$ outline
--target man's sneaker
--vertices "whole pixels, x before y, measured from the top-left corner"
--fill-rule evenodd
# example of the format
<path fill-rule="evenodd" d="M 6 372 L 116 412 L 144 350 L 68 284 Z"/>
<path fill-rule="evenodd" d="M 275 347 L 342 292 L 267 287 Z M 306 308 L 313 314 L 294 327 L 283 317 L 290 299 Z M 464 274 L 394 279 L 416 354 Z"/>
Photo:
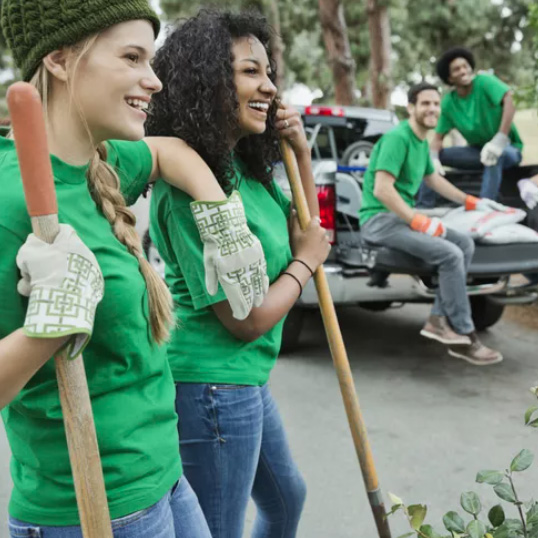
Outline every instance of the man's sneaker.
<path fill-rule="evenodd" d="M 501 362 L 504 359 L 501 353 L 482 344 L 474 332 L 470 335 L 472 341 L 471 345 L 463 346 L 465 345 L 450 346 L 448 352 L 451 356 L 465 360 L 473 365 L 482 366 L 494 364 Z"/>
<path fill-rule="evenodd" d="M 469 345 L 472 343 L 470 338 L 465 335 L 458 334 L 451 329 L 445 316 L 430 315 L 426 323 L 420 332 L 421 335 L 427 338 L 433 339 L 441 343 L 448 345 Z"/>

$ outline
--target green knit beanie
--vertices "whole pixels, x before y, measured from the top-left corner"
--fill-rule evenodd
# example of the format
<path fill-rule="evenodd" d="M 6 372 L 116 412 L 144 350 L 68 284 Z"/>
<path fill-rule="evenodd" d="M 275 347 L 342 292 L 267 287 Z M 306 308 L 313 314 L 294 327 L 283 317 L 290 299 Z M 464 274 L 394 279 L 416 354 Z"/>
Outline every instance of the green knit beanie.
<path fill-rule="evenodd" d="M 132 20 L 145 19 L 152 23 L 156 37 L 160 28 L 160 22 L 158 16 L 150 7 L 147 0 L 2 0 L 1 24 L 4 35 L 13 55 L 15 63 L 21 70 L 25 82 L 30 80 L 44 57 L 51 52 L 64 46 L 72 45 L 93 34 L 106 29 L 116 24 Z"/>

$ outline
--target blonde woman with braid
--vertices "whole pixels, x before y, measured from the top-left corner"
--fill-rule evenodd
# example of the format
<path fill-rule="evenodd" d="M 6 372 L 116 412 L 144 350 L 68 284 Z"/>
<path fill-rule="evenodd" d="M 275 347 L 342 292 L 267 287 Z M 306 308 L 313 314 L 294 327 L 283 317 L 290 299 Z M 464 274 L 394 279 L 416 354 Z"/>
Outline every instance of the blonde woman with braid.
<path fill-rule="evenodd" d="M 13 455 L 11 470 L 14 486 L 9 507 L 11 537 L 82 538 L 53 364 L 48 358 L 65 345 L 71 358 L 83 350 L 115 538 L 211 538 L 196 497 L 183 475 L 178 446 L 174 386 L 163 343 L 167 337 L 171 319 L 169 291 L 144 258 L 140 241 L 133 228 L 135 219 L 126 206 L 134 202 L 149 183 L 160 177 L 195 198 L 214 202 L 193 202 L 205 246 L 207 284 L 215 289 L 217 278 L 234 306 L 234 316 L 243 317 L 261 300 L 266 288 L 262 248 L 246 227 L 240 197 L 226 199 L 212 173 L 195 152 L 176 138 L 143 139 L 146 111 L 152 96 L 162 88 L 150 65 L 160 21 L 145 0 L 87 0 L 83 1 L 29 0 L 2 0 L 2 29 L 24 79 L 35 85 L 42 95 L 59 207 L 60 232 L 53 245 L 47 245 L 33 236 L 26 211 L 14 141 L 0 137 L 0 173 L 3 181 L 0 196 L 0 408 Z M 226 235 L 241 237 L 241 249 L 231 260 L 224 256 Z M 228 273 L 249 265 L 248 280 L 233 280 Z M 219 227 L 209 226 L 224 213 L 234 213 L 235 220 Z"/>

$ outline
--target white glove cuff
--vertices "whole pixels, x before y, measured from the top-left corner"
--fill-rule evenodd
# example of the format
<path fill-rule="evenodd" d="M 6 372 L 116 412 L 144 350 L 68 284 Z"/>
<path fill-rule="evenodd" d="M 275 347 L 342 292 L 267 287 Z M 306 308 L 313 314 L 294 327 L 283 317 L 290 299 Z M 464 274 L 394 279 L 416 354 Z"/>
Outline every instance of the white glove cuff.
<path fill-rule="evenodd" d="M 504 150 L 510 143 L 510 141 L 509 137 L 505 134 L 501 132 L 499 132 L 495 134 L 496 135 L 492 138 L 491 142 Z"/>
<path fill-rule="evenodd" d="M 75 292 L 64 289 L 44 286 L 35 286 L 30 294 L 28 307 L 24 324 L 23 331 L 28 337 L 43 338 L 54 338 L 77 334 L 77 338 L 71 339 L 68 345 L 68 358 L 75 358 L 83 349 L 91 336 L 97 303 L 94 299 L 82 296 Z"/>
<path fill-rule="evenodd" d="M 227 200 L 219 201 L 197 201 L 191 202 L 190 206 L 192 214 L 200 234 L 202 241 L 206 242 L 230 232 L 233 229 L 238 229 L 246 225 L 247 223 L 241 196 L 238 191 L 234 191 Z"/>

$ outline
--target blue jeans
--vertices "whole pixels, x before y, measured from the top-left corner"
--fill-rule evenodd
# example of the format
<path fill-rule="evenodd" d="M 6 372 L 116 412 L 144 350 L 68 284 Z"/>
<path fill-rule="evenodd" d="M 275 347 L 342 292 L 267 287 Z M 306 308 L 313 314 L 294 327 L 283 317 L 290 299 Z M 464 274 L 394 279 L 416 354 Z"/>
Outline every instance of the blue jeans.
<path fill-rule="evenodd" d="M 475 330 L 472 318 L 470 303 L 467 295 L 466 282 L 466 277 L 474 252 L 474 243 L 471 238 L 448 228 L 446 238 L 434 237 L 412 230 L 407 223 L 393 213 L 380 213 L 370 218 L 363 226 L 362 231 L 363 237 L 369 242 L 382 245 L 411 254 L 437 267 L 439 280 L 439 286 L 431 313 L 435 315 L 448 317 L 450 323 L 455 331 L 460 334 L 469 334 Z"/>
<path fill-rule="evenodd" d="M 257 538 L 295 538 L 306 494 L 305 484 L 293 460 L 279 412 L 267 385 L 253 386 L 210 384 L 177 383 L 176 407 L 179 415 L 178 425 L 181 455 L 185 474 L 196 493 L 212 534 L 212 538 L 241 538 L 248 501 L 251 495 L 258 509 L 252 537 Z"/>
<path fill-rule="evenodd" d="M 212 538 L 197 499 L 186 478 L 182 477 L 175 487 L 158 502 L 149 508 L 125 516 L 112 521 L 113 537 L 119 538 Z M 81 526 L 55 527 L 33 525 L 10 518 L 9 523 L 10 538 L 82 538 Z"/>
<path fill-rule="evenodd" d="M 496 200 L 499 194 L 503 170 L 516 166 L 521 162 L 522 158 L 520 150 L 512 146 L 506 148 L 495 166 L 484 167 L 480 160 L 481 147 L 467 146 L 465 147 L 454 147 L 441 149 L 439 157 L 443 165 L 458 169 L 469 170 L 483 170 L 483 175 L 480 194 L 480 198 L 487 198 L 492 200 Z M 417 207 L 430 208 L 435 207 L 436 193 L 423 182 L 418 192 L 417 203 Z"/>

